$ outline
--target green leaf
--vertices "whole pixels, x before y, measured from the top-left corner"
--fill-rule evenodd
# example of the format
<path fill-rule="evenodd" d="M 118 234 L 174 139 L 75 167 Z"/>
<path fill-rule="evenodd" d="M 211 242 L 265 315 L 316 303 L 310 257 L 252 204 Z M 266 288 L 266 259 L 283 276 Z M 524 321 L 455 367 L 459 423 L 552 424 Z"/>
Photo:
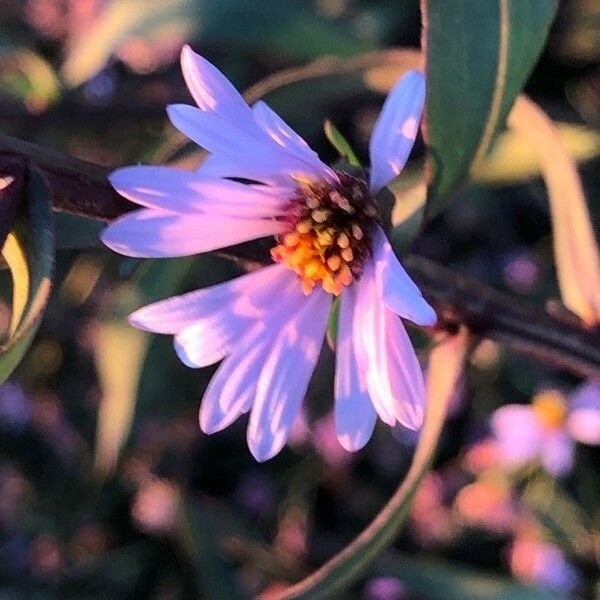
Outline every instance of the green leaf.
<path fill-rule="evenodd" d="M 324 131 L 327 138 L 332 145 L 339 153 L 342 158 L 350 165 L 356 167 L 361 167 L 360 163 L 349 142 L 333 124 L 329 119 L 324 122 Z"/>
<path fill-rule="evenodd" d="M 425 24 L 427 79 L 428 86 L 427 97 L 426 130 L 429 154 L 434 171 L 434 178 L 428 197 L 430 214 L 438 213 L 450 191 L 466 177 L 472 165 L 482 160 L 492 143 L 497 130 L 502 127 L 515 99 L 521 90 L 543 47 L 557 6 L 557 0 L 458 0 L 451 2 L 444 0 L 422 0 L 423 20 Z"/>
<path fill-rule="evenodd" d="M 104 401 L 100 405 L 96 435 L 96 451 L 95 464 L 100 473 L 109 473 L 115 468 L 122 448 L 128 439 L 140 410 L 139 389 L 145 368 L 145 361 L 154 336 L 134 328 L 125 321 L 125 317 L 134 310 L 150 302 L 172 295 L 178 291 L 182 280 L 195 262 L 193 258 L 168 260 L 148 261 L 136 272 L 137 279 L 123 283 L 116 291 L 113 307 L 97 327 L 97 342 L 94 349 L 99 379 Z M 160 373 L 161 369 L 153 364 L 152 369 Z"/>
<path fill-rule="evenodd" d="M 473 166 L 470 173 L 470 180 L 475 183 L 485 183 L 502 185 L 520 183 L 542 176 L 542 170 L 541 161 L 535 149 L 529 142 L 526 136 L 519 132 L 509 129 L 499 135 L 484 160 Z M 569 156 L 579 163 L 585 162 L 595 158 L 600 155 L 600 133 L 589 127 L 567 123 L 559 122 L 555 123 L 557 133 L 564 144 Z"/>
<path fill-rule="evenodd" d="M 214 520 L 209 515 L 204 513 L 202 505 L 193 505 L 190 498 L 182 497 L 176 524 L 177 536 L 190 559 L 194 568 L 197 587 L 198 597 L 217 598 L 225 600 L 237 600 L 243 597 L 235 584 L 234 572 L 231 566 L 226 564 L 220 557 L 220 552 Z"/>
<path fill-rule="evenodd" d="M 9 45 L 0 47 L 0 90 L 9 95 L 20 100 L 33 112 L 39 112 L 58 99 L 60 92 L 60 86 L 57 75 L 51 65 L 41 56 L 30 49 Z"/>
<path fill-rule="evenodd" d="M 53 217 L 50 199 L 50 193 L 44 178 L 36 169 L 30 169 L 28 176 L 27 199 L 25 208 L 2 248 L 2 254 L 9 267 L 13 281 L 12 317 L 7 339 L 0 343 L 0 383 L 4 382 L 20 362 L 30 345 L 37 330 L 49 298 L 53 270 L 54 248 Z"/>
<path fill-rule="evenodd" d="M 113 0 L 108 3 L 90 28 L 86 29 L 73 43 L 61 70 L 61 75 L 69 86 L 77 86 L 94 76 L 105 66 L 111 55 L 128 37 L 138 35 L 148 35 L 164 27 L 180 27 L 184 40 L 191 32 L 198 8 L 194 0 Z"/>
<path fill-rule="evenodd" d="M 445 419 L 449 402 L 459 378 L 462 374 L 470 342 L 469 335 L 462 328 L 456 336 L 446 338 L 431 351 L 428 367 L 426 413 L 418 445 L 410 468 L 405 478 L 392 497 L 366 529 L 345 548 L 314 573 L 298 583 L 271 596 L 273 600 L 287 600 L 298 599 L 313 600 L 338 597 L 337 593 L 358 578 L 367 567 L 391 544 L 406 520 L 412 500 L 422 479 L 430 468 Z"/>
<path fill-rule="evenodd" d="M 93 248 L 103 248 L 100 238 L 100 234 L 107 224 L 98 220 L 64 212 L 59 212 L 55 214 L 55 244 L 57 250 Z"/>
<path fill-rule="evenodd" d="M 335 349 L 337 339 L 339 318 L 340 302 L 342 300 L 338 297 L 333 300 L 328 319 L 326 334 L 328 343 L 332 349 Z"/>
<path fill-rule="evenodd" d="M 113 53 L 127 40 L 137 35 L 151 43 L 155 37 L 169 35 L 183 43 L 199 32 L 205 44 L 212 39 L 229 48 L 236 46 L 240 49 L 264 48 L 297 60 L 306 60 L 325 54 L 333 54 L 349 56 L 368 49 L 373 44 L 364 41 L 342 24 L 313 12 L 304 1 L 293 0 L 278 4 L 277 10 L 266 10 L 264 0 L 113 0 L 107 4 L 91 27 L 86 29 L 73 44 L 62 68 L 62 75 L 69 86 L 77 86 L 92 77 L 104 67 Z"/>
<path fill-rule="evenodd" d="M 379 574 L 399 578 L 410 592 L 425 600 L 559 600 L 565 597 L 546 590 L 527 586 L 505 577 L 482 573 L 473 569 L 442 561 L 394 556 L 387 556 L 376 565 L 376 570 Z"/>

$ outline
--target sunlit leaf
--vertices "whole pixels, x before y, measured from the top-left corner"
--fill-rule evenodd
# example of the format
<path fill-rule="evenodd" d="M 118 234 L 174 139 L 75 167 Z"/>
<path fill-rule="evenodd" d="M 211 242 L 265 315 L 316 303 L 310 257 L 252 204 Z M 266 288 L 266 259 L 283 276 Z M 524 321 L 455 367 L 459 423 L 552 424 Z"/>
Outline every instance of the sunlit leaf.
<path fill-rule="evenodd" d="M 98 326 L 95 353 L 102 394 L 96 436 L 96 466 L 101 473 L 108 473 L 115 467 L 120 453 L 130 434 L 133 426 L 140 414 L 140 387 L 148 351 L 156 336 L 135 329 L 124 320 L 127 315 L 143 305 L 178 292 L 181 282 L 193 263 L 193 258 L 172 260 L 148 261 L 137 271 L 135 279 L 122 284 L 116 291 L 113 307 Z M 148 369 L 158 370 L 155 364 Z"/>
<path fill-rule="evenodd" d="M 33 112 L 39 112 L 58 99 L 60 91 L 60 84 L 52 66 L 38 54 L 26 48 L 6 46 L 0 48 L 0 90 L 7 94 L 21 101 Z"/>
<path fill-rule="evenodd" d="M 95 466 L 101 473 L 108 473 L 114 469 L 121 449 L 130 432 L 135 409 L 135 401 L 141 369 L 150 340 L 150 334 L 131 327 L 125 322 L 105 322 L 97 327 L 95 339 L 95 355 L 100 386 L 102 390 L 102 401 L 99 408 L 96 441 L 96 457 Z"/>
<path fill-rule="evenodd" d="M 148 39 L 150 44 L 161 33 L 183 41 L 195 36 L 205 40 L 218 39 L 220 44 L 276 49 L 298 60 L 307 60 L 323 54 L 352 55 L 368 49 L 370 45 L 334 21 L 314 13 L 302 2 L 279 3 L 276 10 L 267 10 L 262 0 L 222 0 L 218 2 L 206 2 L 199 0 L 113 0 L 108 3 L 92 26 L 80 35 L 72 46 L 62 69 L 62 74 L 69 86 L 79 85 L 100 71 L 106 65 L 111 55 L 128 39 L 135 35 Z"/>
<path fill-rule="evenodd" d="M 49 193 L 45 180 L 36 170 L 32 169 L 29 173 L 27 196 L 24 209 L 14 228 L 8 236 L 2 251 L 3 256 L 9 266 L 13 282 L 13 301 L 11 322 L 7 338 L 0 343 L 0 384 L 7 378 L 19 363 L 30 345 L 37 330 L 50 294 L 54 252 L 53 220 Z"/>
<path fill-rule="evenodd" d="M 426 54 L 427 96 L 425 132 L 429 149 L 429 157 L 433 171 L 433 179 L 429 194 L 429 212 L 434 213 L 442 208 L 445 196 L 466 177 L 471 166 L 484 158 L 499 127 L 503 125 L 515 99 L 523 86 L 541 51 L 557 6 L 557 0 L 458 0 L 451 2 L 444 0 L 422 0 L 422 14 L 424 25 L 424 49 Z"/>
<path fill-rule="evenodd" d="M 199 5 L 193 0 L 112 0 L 106 6 L 91 27 L 82 32 L 72 45 L 61 72 L 66 82 L 71 86 L 77 86 L 92 77 L 102 69 L 115 49 L 129 36 L 151 32 L 165 24 L 182 23 L 190 33 L 193 26 L 192 19 Z"/>
<path fill-rule="evenodd" d="M 600 253 L 593 229 L 581 181 L 575 164 L 551 119 L 536 105 L 525 97 L 520 97 L 507 121 L 512 130 L 525 137 L 538 156 L 543 177 L 547 187 L 552 222 L 555 262 L 562 299 L 566 307 L 589 324 L 596 324 L 600 319 Z"/>
<path fill-rule="evenodd" d="M 522 182 L 540 176 L 542 171 L 541 161 L 535 149 L 525 136 L 513 130 L 507 130 L 498 136 L 490 151 L 482 161 L 472 167 L 470 174 L 470 180 L 477 183 L 512 184 Z M 568 154 L 577 162 L 584 162 L 600 155 L 600 134 L 588 127 L 565 123 L 555 123 L 556 130 Z"/>

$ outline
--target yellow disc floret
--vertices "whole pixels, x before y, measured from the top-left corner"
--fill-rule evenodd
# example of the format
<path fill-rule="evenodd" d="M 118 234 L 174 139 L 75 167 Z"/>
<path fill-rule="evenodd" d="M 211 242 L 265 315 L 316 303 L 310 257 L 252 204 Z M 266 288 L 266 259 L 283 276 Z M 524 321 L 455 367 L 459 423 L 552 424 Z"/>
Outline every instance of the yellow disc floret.
<path fill-rule="evenodd" d="M 535 395 L 532 401 L 532 406 L 536 414 L 545 427 L 549 429 L 556 429 L 563 426 L 566 420 L 567 414 L 567 403 L 564 395 L 557 390 L 546 390 Z"/>
<path fill-rule="evenodd" d="M 298 182 L 298 193 L 292 200 L 286 216 L 290 225 L 289 231 L 277 237 L 278 245 L 270 251 L 273 259 L 284 264 L 298 274 L 305 294 L 310 294 L 317 285 L 321 285 L 324 290 L 337 296 L 361 274 L 364 260 L 371 254 L 372 248 L 371 230 L 378 217 L 377 207 L 364 182 L 344 173 L 337 173 L 340 183 L 334 186 L 325 182 Z"/>

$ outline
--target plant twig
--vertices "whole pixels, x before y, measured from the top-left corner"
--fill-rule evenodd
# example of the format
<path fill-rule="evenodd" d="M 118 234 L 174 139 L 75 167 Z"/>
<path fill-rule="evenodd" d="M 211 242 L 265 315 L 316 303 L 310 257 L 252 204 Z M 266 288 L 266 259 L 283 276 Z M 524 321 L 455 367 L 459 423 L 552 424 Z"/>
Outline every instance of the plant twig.
<path fill-rule="evenodd" d="M 33 163 L 45 174 L 53 195 L 53 206 L 56 211 L 64 211 L 104 221 L 109 221 L 135 208 L 136 205 L 119 196 L 110 185 L 107 179 L 108 170 L 101 166 L 71 157 L 38 145 L 0 134 L 0 176 L 14 175 L 16 168 L 19 172 Z"/>
<path fill-rule="evenodd" d="M 600 330 L 590 328 L 571 319 L 562 318 L 556 314 L 513 298 L 470 278 L 458 274 L 430 260 L 412 255 L 405 258 L 404 264 L 440 317 L 439 328 L 453 331 L 463 323 L 476 335 L 493 339 L 515 351 L 552 365 L 569 370 L 584 377 L 600 377 Z M 105 168 L 58 153 L 27 142 L 0 135 L 0 175 L 11 175 L 9 166 L 34 164 L 44 172 L 52 189 L 54 210 L 68 212 L 106 221 L 113 219 L 135 208 L 134 204 L 119 196 L 108 183 Z M 260 244 L 243 244 L 219 252 L 239 262 L 245 268 L 254 268 L 268 261 L 268 248 Z"/>

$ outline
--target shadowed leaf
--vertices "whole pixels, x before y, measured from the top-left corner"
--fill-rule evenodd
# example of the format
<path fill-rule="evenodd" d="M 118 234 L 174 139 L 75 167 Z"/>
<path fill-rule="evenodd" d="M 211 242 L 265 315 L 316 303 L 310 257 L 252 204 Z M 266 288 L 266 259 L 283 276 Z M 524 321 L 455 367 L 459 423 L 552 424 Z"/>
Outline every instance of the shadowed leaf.
<path fill-rule="evenodd" d="M 425 132 L 433 174 L 428 200 L 430 213 L 435 214 L 443 207 L 444 197 L 466 177 L 472 165 L 483 159 L 490 146 L 499 127 L 503 125 L 515 99 L 523 86 L 541 51 L 557 6 L 557 0 L 457 0 L 453 2 L 442 0 L 422 0 L 422 15 L 424 26 L 424 50 L 426 55 L 427 95 Z"/>
<path fill-rule="evenodd" d="M 50 194 L 43 176 L 36 169 L 31 169 L 28 176 L 27 199 L 15 226 L 9 234 L 2 250 L 2 254 L 10 269 L 13 282 L 13 297 L 11 321 L 8 337 L 0 343 L 0 383 L 5 381 L 19 363 L 33 340 L 46 306 L 50 292 L 53 269 L 54 249 L 53 218 L 50 201 Z"/>

